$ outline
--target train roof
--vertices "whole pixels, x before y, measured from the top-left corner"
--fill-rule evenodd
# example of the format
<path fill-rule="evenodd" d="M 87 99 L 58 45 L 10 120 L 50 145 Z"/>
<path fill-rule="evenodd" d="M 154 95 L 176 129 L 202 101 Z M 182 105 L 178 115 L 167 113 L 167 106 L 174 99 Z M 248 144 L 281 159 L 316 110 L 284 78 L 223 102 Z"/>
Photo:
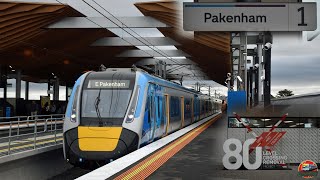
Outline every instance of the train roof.
<path fill-rule="evenodd" d="M 152 80 L 159 83 L 166 84 L 173 87 L 197 94 L 197 95 L 206 96 L 214 99 L 214 98 L 200 92 L 196 91 L 195 90 L 184 87 L 177 83 L 170 81 L 164 79 L 153 74 L 151 74 L 144 70 L 140 68 L 134 67 L 130 68 L 107 68 L 106 70 L 102 71 L 92 71 L 95 73 L 108 73 L 117 71 L 118 72 L 122 72 L 126 73 L 135 72 L 143 74 L 144 76 L 150 80 Z"/>
<path fill-rule="evenodd" d="M 206 96 L 211 97 L 207 95 L 200 92 L 196 91 L 195 90 L 184 87 L 177 83 L 170 81 L 166 80 L 156 76 L 157 75 L 150 74 L 144 71 L 137 71 L 139 72 L 146 76 L 146 77 L 155 81 L 158 82 L 172 86 L 179 89 L 183 89 L 183 90 L 191 92 L 199 95 Z"/>

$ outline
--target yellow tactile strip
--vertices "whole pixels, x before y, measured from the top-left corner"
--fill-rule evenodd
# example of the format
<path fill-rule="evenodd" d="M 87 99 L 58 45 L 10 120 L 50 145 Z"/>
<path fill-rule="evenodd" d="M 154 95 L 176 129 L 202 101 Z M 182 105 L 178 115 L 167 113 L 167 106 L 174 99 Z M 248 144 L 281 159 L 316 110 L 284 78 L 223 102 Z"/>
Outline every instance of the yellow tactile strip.
<path fill-rule="evenodd" d="M 132 179 L 144 179 L 151 175 L 154 172 L 160 167 L 174 155 L 178 152 L 185 146 L 188 144 L 196 137 L 212 124 L 218 119 L 222 116 L 220 115 L 219 115 L 202 125 L 183 136 L 178 139 L 164 148 L 157 152 L 152 155 L 136 165 L 125 172 L 119 176 L 114 179 L 118 180 L 123 179 L 127 180 Z"/>

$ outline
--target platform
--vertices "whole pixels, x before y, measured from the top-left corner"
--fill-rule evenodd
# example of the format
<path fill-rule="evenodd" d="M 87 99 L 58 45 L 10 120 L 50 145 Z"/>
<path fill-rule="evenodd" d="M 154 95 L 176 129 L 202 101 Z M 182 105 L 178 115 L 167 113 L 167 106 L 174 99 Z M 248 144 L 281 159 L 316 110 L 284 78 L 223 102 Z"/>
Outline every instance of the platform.
<path fill-rule="evenodd" d="M 216 120 L 211 120 L 198 127 L 194 130 L 181 137 L 177 140 L 164 147 L 147 157 L 141 160 L 120 172 L 108 178 L 109 179 L 200 179 L 215 179 L 219 180 L 230 179 L 281 179 L 302 179 L 298 177 L 297 166 L 289 166 L 290 170 L 225 170 L 222 163 L 222 158 L 224 154 L 222 147 L 224 142 L 227 138 L 227 119 L 225 114 Z M 89 174 L 94 174 L 94 171 L 78 179 L 85 179 L 90 178 Z M 97 173 L 91 177 L 98 178 Z"/>
<path fill-rule="evenodd" d="M 62 154 L 62 149 L 57 150 L 6 163 L 0 166 L 0 173 L 1 179 L 49 179 L 53 180 L 66 179 L 86 179 L 91 173 L 95 173 L 94 179 L 161 179 L 215 179 L 219 180 L 234 179 L 257 179 L 261 180 L 278 179 L 302 179 L 298 177 L 297 166 L 288 166 L 293 170 L 224 170 L 222 163 L 222 158 L 224 154 L 222 146 L 228 136 L 227 121 L 225 114 L 215 120 L 208 121 L 194 129 L 151 154 L 122 170 L 106 178 L 94 172 L 100 171 L 104 176 L 108 172 L 100 168 L 93 171 L 81 169 L 77 167 L 73 167 L 64 160 Z M 111 167 L 115 170 L 119 167 Z M 121 165 L 126 167 L 126 164 Z M 45 171 L 42 169 L 48 169 Z"/>

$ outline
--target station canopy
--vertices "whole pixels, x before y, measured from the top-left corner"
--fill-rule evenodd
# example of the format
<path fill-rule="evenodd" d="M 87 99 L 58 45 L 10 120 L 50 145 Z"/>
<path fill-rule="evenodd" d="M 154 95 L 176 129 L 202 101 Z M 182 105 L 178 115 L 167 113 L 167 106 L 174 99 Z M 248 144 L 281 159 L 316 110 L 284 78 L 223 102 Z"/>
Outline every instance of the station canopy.
<path fill-rule="evenodd" d="M 130 17 L 87 17 L 74 8 L 65 4 L 18 2 L 0 1 L 0 64 L 10 66 L 15 69 L 21 69 L 23 75 L 22 79 L 34 82 L 45 82 L 52 73 L 59 77 L 60 82 L 72 85 L 77 78 L 84 72 L 97 69 L 102 63 L 107 67 L 130 67 L 134 64 L 152 67 L 159 59 L 168 64 L 167 69 L 169 79 L 180 79 L 182 75 L 184 80 L 212 80 L 225 86 L 226 73 L 231 72 L 230 41 L 230 34 L 225 32 L 185 32 L 182 27 L 182 3 L 174 1 L 142 2 L 134 4 L 144 16 Z M 121 37 L 110 29 L 118 27 L 127 28 L 157 28 L 165 37 L 142 37 L 138 36 L 126 37 Z M 169 50 L 154 48 L 162 46 L 170 46 L 175 48 Z M 148 48 L 142 49 L 146 44 Z"/>

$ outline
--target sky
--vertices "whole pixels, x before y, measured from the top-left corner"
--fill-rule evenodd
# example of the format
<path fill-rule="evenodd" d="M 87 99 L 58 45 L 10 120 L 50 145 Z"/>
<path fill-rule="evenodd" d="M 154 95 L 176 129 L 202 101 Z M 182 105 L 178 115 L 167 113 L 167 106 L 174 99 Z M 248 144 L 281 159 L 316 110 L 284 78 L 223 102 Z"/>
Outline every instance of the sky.
<path fill-rule="evenodd" d="M 278 91 L 286 88 L 292 90 L 294 94 L 303 94 L 315 92 L 320 92 L 320 46 L 320 37 L 317 38 L 310 42 L 305 39 L 301 42 L 294 41 L 290 38 L 279 35 L 275 35 L 272 50 L 271 85 L 271 92 L 274 96 Z M 115 16 L 142 16 L 141 12 L 132 5 L 136 2 L 145 2 L 149 0 L 95 0 L 99 4 L 105 8 L 108 12 L 107 12 L 95 5 L 93 0 L 84 0 L 89 3 L 92 4 L 107 16 L 110 16 L 110 13 Z M 81 0 L 59 0 L 60 2 L 69 4 L 71 6 L 87 16 L 102 16 L 87 5 Z M 156 29 L 134 29 L 140 36 L 151 37 L 159 37 L 164 36 Z M 35 96 L 31 93 L 29 97 L 37 99 L 37 92 L 41 94 L 46 94 L 46 84 L 35 84 L 31 90 L 35 92 Z M 206 83 L 222 94 L 226 94 L 226 88 L 211 81 L 211 82 L 206 81 Z M 14 0 L 17 1 L 44 2 L 57 3 L 57 0 Z M 125 33 L 118 29 L 112 31 L 119 35 L 126 36 Z M 190 86 L 196 82 L 191 81 L 189 82 L 185 82 L 185 85 Z M 14 88 L 9 88 L 9 93 L 14 94 Z M 65 93 L 61 93 L 61 99 L 65 98 Z M 318 10 L 319 8 L 320 1 L 318 1 Z M 207 88 L 203 88 L 204 92 Z M 307 35 L 304 32 L 304 37 Z"/>

